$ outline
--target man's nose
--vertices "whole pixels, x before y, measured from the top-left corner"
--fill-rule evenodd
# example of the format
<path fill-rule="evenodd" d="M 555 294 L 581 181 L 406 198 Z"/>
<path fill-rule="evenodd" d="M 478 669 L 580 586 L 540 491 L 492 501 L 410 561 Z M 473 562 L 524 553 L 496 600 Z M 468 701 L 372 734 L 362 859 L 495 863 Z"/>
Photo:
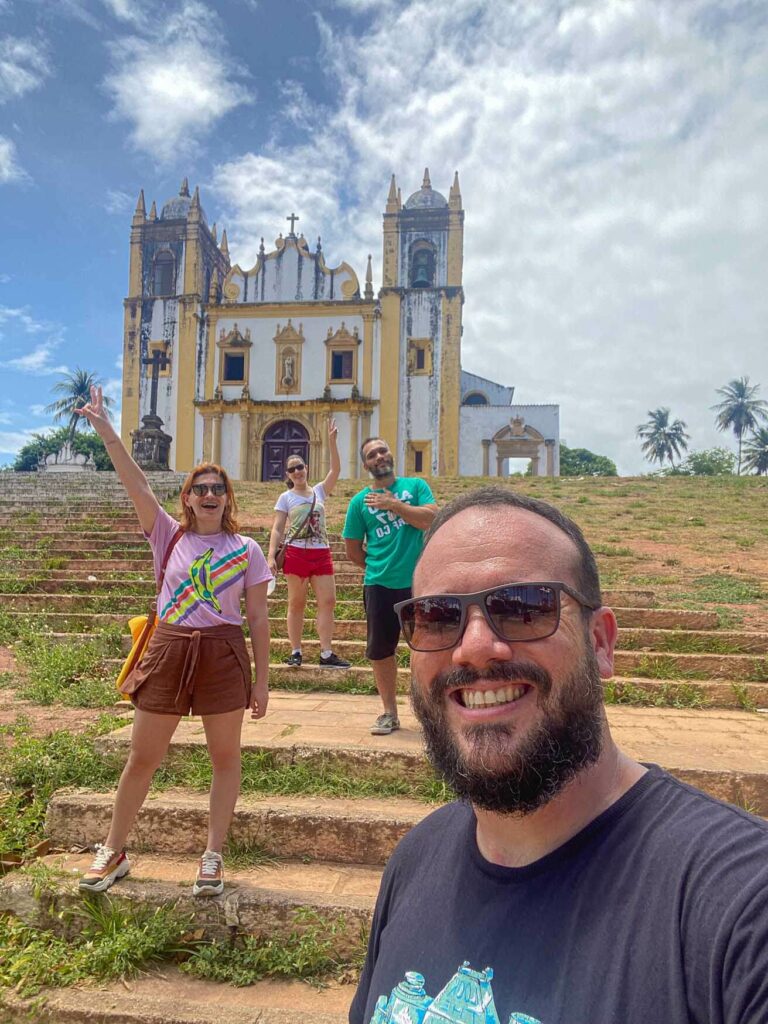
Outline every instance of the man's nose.
<path fill-rule="evenodd" d="M 512 657 L 512 646 L 494 633 L 479 607 L 473 604 L 468 610 L 464 632 L 452 655 L 453 664 L 482 668 L 493 661 L 508 660 Z"/>

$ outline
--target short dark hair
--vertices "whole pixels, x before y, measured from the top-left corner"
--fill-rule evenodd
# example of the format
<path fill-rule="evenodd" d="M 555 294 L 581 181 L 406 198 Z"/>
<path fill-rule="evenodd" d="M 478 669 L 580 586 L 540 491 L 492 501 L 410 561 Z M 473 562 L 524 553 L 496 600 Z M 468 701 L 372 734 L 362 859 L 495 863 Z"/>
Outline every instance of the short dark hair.
<path fill-rule="evenodd" d="M 461 495 L 440 509 L 425 535 L 422 554 L 437 531 L 448 521 L 459 513 L 470 508 L 506 506 L 531 512 L 549 521 L 564 533 L 576 546 L 578 553 L 576 588 L 596 607 L 602 606 L 602 599 L 598 569 L 595 557 L 580 528 L 575 522 L 554 506 L 539 499 L 523 495 L 511 489 L 498 486 L 486 486 Z"/>
<path fill-rule="evenodd" d="M 359 450 L 360 452 L 361 461 L 365 462 L 364 450 L 367 444 L 375 440 L 382 440 L 386 445 L 387 443 L 381 435 L 372 435 L 365 439 L 362 443 Z"/>

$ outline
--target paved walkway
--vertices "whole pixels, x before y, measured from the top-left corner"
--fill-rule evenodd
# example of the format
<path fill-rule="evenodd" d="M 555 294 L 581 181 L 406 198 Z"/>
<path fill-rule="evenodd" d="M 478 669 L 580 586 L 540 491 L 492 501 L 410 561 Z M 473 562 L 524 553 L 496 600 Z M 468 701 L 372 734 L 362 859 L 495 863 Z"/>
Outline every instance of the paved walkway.
<path fill-rule="evenodd" d="M 730 710 L 635 708 L 612 706 L 607 709 L 613 735 L 620 748 L 636 759 L 684 769 L 768 774 L 768 715 Z M 297 694 L 276 691 L 271 694 L 268 712 L 264 720 L 254 723 L 246 716 L 243 731 L 243 744 L 276 747 L 312 746 L 374 749 L 415 753 L 422 749 L 422 743 L 417 723 L 406 700 L 399 700 L 402 729 L 384 738 L 370 735 L 370 726 L 381 711 L 380 703 L 376 697 L 325 693 Z M 205 743 L 201 720 L 190 718 L 182 721 L 175 737 L 176 743 Z"/>

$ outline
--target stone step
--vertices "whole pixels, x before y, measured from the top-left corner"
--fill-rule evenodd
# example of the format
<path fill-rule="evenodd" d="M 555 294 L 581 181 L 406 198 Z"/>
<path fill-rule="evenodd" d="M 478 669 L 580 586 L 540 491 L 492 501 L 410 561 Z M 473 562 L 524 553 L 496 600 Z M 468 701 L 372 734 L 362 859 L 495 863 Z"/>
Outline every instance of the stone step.
<path fill-rule="evenodd" d="M 113 595 L 94 596 L 90 594 L 0 594 L 0 602 L 5 610 L 15 608 L 21 614 L 36 613 L 55 623 L 55 615 L 69 616 L 77 609 L 82 609 L 82 621 L 86 622 L 89 615 L 100 613 L 84 611 L 95 601 L 101 607 L 99 612 L 109 614 L 109 620 L 125 622 L 125 614 L 120 614 L 120 610 L 136 613 L 137 596 L 126 595 L 125 603 L 117 604 L 123 599 Z M 717 612 L 694 612 L 672 609 L 620 609 L 616 611 L 619 628 L 625 629 L 646 627 L 665 630 L 696 631 L 714 631 L 718 623 Z M 365 616 L 362 600 L 338 601 L 336 607 L 336 632 L 340 636 L 345 623 L 354 623 L 360 630 L 360 637 L 365 635 Z M 151 594 L 151 569 L 149 573 L 121 573 L 126 585 L 141 582 L 147 584 L 138 598 L 138 604 Z M 273 622 L 287 617 L 287 602 L 273 596 L 269 602 L 269 614 Z M 313 627 L 316 606 L 314 600 L 308 600 L 306 626 L 310 631 Z M 721 633 L 714 632 L 712 637 L 717 638 Z"/>
<path fill-rule="evenodd" d="M 132 872 L 110 890 L 110 900 L 134 904 L 174 907 L 180 915 L 192 918 L 192 930 L 202 930 L 207 938 L 226 942 L 236 927 L 240 933 L 266 938 L 284 938 L 301 928 L 298 918 L 306 909 L 329 922 L 342 920 L 346 927 L 335 933 L 328 927 L 334 953 L 340 957 L 359 952 L 361 934 L 368 927 L 381 877 L 380 867 L 330 864 L 289 860 L 227 870 L 223 895 L 204 899 L 194 897 L 191 891 L 200 850 L 196 856 L 174 857 L 141 853 L 129 854 Z M 12 913 L 34 927 L 42 927 L 57 931 L 79 927 L 77 917 L 66 924 L 55 919 L 82 901 L 76 882 L 93 859 L 93 853 L 77 854 L 54 854 L 42 860 L 61 875 L 46 907 L 35 898 L 40 885 L 20 871 L 7 875 L 0 885 L 0 913 Z"/>
<path fill-rule="evenodd" d="M 689 706 L 693 705 L 711 708 L 768 709 L 768 682 L 757 683 L 725 679 L 688 678 L 682 679 L 660 679 L 617 675 L 605 684 L 616 691 L 615 704 L 637 704 L 638 693 L 647 694 L 647 703 L 653 705 Z M 369 665 L 354 665 L 348 669 L 337 670 L 322 668 L 316 663 L 306 662 L 298 669 L 273 660 L 269 668 L 269 682 L 272 689 L 284 688 L 306 692 L 339 692 L 365 694 L 376 694 L 376 689 L 372 670 Z M 400 667 L 397 674 L 397 689 L 399 694 L 407 695 L 410 688 L 410 668 Z M 107 659 L 104 664 L 104 671 L 116 678 L 122 663 L 122 659 Z"/>
<path fill-rule="evenodd" d="M 622 750 L 641 761 L 658 763 L 677 777 L 721 799 L 726 799 L 768 817 L 768 716 L 733 710 L 610 707 L 606 709 L 614 738 Z M 347 770 L 388 780 L 422 780 L 429 775 L 418 725 L 405 699 L 398 699 L 401 729 L 388 736 L 370 736 L 370 726 L 382 709 L 378 697 L 326 694 L 277 693 L 272 693 L 266 718 L 255 723 L 245 716 L 242 737 L 243 750 L 268 752 L 282 764 L 343 765 Z M 200 749 L 206 740 L 200 719 L 182 719 L 171 744 L 171 755 L 185 749 Z M 127 754 L 131 728 L 130 724 L 97 740 L 101 748 Z"/>
<path fill-rule="evenodd" d="M 329 863 L 383 867 L 397 842 L 432 809 L 430 805 L 407 799 L 335 799 L 315 797 L 277 797 L 244 795 L 240 798 L 229 834 L 230 842 L 240 847 L 257 848 L 264 856 L 286 860 L 317 860 Z M 127 847 L 158 855 L 199 855 L 207 843 L 208 795 L 177 791 L 165 791 L 151 797 L 145 804 L 129 837 Z M 115 794 L 84 791 L 58 791 L 49 802 L 46 821 L 46 834 L 56 848 L 84 847 L 107 835 Z"/>
<path fill-rule="evenodd" d="M 39 996 L 27 1001 L 7 991 L 2 997 L 3 1024 L 225 1024 L 345 1024 L 348 1020 L 348 1010 L 355 991 L 355 985 L 324 981 L 322 985 L 310 985 L 303 981 L 263 981 L 241 988 L 194 978 L 164 963 L 161 970 L 149 972 L 129 981 L 111 983 L 94 988 L 79 987 L 46 990 Z"/>

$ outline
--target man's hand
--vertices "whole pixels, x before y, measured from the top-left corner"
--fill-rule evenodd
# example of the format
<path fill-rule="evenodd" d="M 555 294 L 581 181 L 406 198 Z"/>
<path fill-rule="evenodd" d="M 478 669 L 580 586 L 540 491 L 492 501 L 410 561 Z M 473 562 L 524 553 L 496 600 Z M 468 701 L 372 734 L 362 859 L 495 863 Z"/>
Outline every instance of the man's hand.
<path fill-rule="evenodd" d="M 400 509 L 403 503 L 396 497 L 388 491 L 371 491 L 365 495 L 364 501 L 366 506 L 387 511 L 393 512 Z"/>

